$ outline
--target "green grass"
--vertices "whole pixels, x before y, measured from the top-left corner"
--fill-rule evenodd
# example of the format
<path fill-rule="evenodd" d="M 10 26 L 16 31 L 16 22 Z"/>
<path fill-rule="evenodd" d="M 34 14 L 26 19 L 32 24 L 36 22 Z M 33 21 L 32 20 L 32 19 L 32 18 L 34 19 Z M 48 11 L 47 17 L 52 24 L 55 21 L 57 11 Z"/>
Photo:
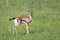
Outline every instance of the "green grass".
<path fill-rule="evenodd" d="M 60 0 L 0 0 L 0 40 L 60 40 Z M 13 28 L 14 24 L 13 21 L 9 21 L 9 18 L 15 17 L 19 16 L 17 17 L 24 16 L 22 17 L 27 17 L 28 13 L 26 12 L 29 10 L 34 10 L 33 19 L 32 23 L 28 26 L 30 26 L 30 32 L 27 36 L 26 33 L 26 29 L 24 24 L 22 24 L 19 26 L 18 33 L 17 35 L 13 35 Z"/>

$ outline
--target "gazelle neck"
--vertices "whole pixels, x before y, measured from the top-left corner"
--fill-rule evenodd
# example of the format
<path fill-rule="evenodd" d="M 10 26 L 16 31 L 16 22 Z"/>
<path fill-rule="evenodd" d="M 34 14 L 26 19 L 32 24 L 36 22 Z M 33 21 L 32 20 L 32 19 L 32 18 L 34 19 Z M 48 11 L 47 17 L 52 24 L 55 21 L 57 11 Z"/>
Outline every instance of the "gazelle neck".
<path fill-rule="evenodd" d="M 30 16 L 28 17 L 32 19 L 32 15 L 28 15 Z"/>
<path fill-rule="evenodd" d="M 30 15 L 28 15 L 31 20 L 33 16 L 33 12 L 29 12 L 28 10 L 29 14 Z"/>

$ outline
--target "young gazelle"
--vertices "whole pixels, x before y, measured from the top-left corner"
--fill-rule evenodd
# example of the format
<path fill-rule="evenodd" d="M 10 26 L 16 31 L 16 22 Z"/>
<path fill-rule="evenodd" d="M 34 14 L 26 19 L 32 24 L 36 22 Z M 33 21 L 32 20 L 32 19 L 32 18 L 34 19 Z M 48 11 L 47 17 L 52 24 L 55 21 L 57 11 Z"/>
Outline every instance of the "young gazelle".
<path fill-rule="evenodd" d="M 28 10 L 29 14 L 28 17 L 23 18 L 25 17 L 18 17 L 10 19 L 8 20 L 14 20 L 15 27 L 14 25 L 13 30 L 13 34 L 15 30 L 16 34 L 17 34 L 17 31 L 19 24 L 24 23 L 26 25 L 27 35 L 29 32 L 29 24 L 32 20 L 33 12 L 29 11 Z"/>

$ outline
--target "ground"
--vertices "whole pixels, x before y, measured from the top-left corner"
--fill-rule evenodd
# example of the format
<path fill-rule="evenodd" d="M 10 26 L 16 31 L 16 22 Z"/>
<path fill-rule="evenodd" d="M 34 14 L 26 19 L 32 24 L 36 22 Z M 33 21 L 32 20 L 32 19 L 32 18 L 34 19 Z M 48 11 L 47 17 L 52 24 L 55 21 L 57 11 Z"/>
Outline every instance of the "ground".
<path fill-rule="evenodd" d="M 0 0 L 0 40 L 60 40 L 60 0 Z M 15 17 L 21 17 L 19 16 L 27 17 L 28 16 L 28 12 L 26 11 L 31 10 L 31 11 L 34 10 L 33 14 L 34 12 L 33 16 L 33 20 L 30 24 L 29 26 L 30 28 L 30 32 L 27 36 L 26 31 L 26 29 L 25 24 L 22 24 L 19 26 L 18 33 L 17 35 L 14 34 L 13 36 L 13 29 L 14 25 L 13 21 L 11 21 L 8 19 Z"/>

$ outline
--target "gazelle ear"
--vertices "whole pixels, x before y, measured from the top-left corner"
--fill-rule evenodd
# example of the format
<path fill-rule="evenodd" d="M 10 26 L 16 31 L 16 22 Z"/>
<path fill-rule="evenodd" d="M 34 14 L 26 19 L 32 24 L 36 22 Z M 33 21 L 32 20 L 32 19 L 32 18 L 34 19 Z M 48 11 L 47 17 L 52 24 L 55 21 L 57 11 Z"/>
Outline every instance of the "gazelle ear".
<path fill-rule="evenodd" d="M 30 10 L 32 11 L 26 11 L 33 14 L 34 10 Z"/>
<path fill-rule="evenodd" d="M 30 9 L 32 10 L 27 10 L 27 12 L 34 12 L 34 9 Z"/>

